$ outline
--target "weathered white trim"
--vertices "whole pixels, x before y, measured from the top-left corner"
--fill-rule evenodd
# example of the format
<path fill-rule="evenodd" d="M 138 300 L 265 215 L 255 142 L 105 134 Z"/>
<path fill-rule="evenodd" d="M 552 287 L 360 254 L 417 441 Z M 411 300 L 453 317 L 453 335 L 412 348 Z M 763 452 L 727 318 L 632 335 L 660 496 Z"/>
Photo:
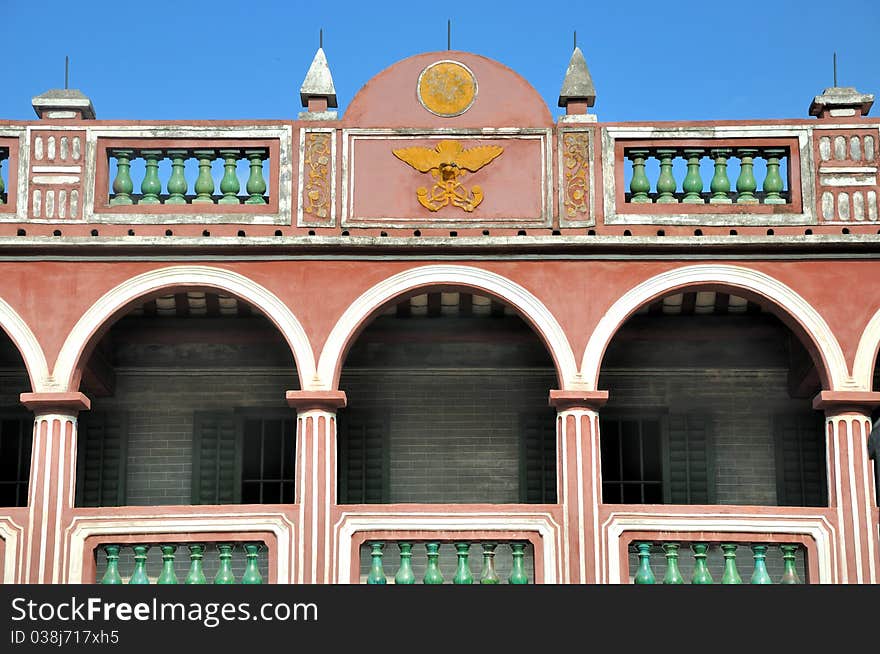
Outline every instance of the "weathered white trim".
<path fill-rule="evenodd" d="M 21 553 L 20 551 L 21 539 L 24 529 L 9 517 L 0 518 L 0 538 L 5 542 L 5 549 L 4 560 L 2 561 L 3 569 L 3 584 L 19 583 L 20 581 L 16 575 L 16 570 L 20 570 L 24 572 L 18 564 L 18 559 Z"/>
<path fill-rule="evenodd" d="M 36 392 L 42 392 L 49 382 L 49 372 L 47 362 L 42 347 L 31 329 L 20 316 L 7 302 L 0 298 L 0 325 L 16 346 L 24 361 L 29 376 L 32 389 Z"/>
<path fill-rule="evenodd" d="M 595 390 L 604 353 L 613 336 L 630 315 L 646 303 L 670 291 L 701 284 L 722 284 L 726 286 L 748 290 L 765 297 L 800 323 L 819 351 L 823 359 L 832 390 L 858 390 L 857 384 L 849 375 L 848 366 L 836 337 L 818 311 L 790 287 L 764 273 L 744 267 L 718 264 L 684 266 L 662 273 L 642 282 L 620 297 L 608 310 L 596 326 L 585 349 L 581 367 L 581 376 L 588 390 Z"/>
<path fill-rule="evenodd" d="M 854 359 L 852 376 L 856 386 L 856 390 L 873 391 L 873 380 L 875 363 L 880 345 L 880 309 L 878 309 L 870 319 L 862 332 Z"/>
<path fill-rule="evenodd" d="M 196 286 L 215 288 L 249 301 L 264 314 L 280 331 L 293 351 L 302 388 L 309 388 L 315 373 L 314 355 L 308 338 L 303 327 L 288 307 L 275 295 L 259 284 L 237 273 L 228 270 L 203 266 L 173 266 L 150 271 L 125 281 L 106 293 L 92 305 L 74 326 L 64 343 L 56 361 L 52 381 L 52 390 L 65 390 L 70 389 L 74 371 L 83 350 L 97 330 L 118 311 L 134 300 L 147 294 L 169 287 Z"/>
<path fill-rule="evenodd" d="M 380 282 L 355 299 L 339 319 L 328 337 L 319 360 L 317 375 L 318 389 L 333 389 L 337 383 L 336 374 L 351 338 L 364 320 L 390 300 L 411 290 L 434 285 L 458 285 L 479 290 L 507 302 L 521 313 L 539 334 L 554 359 L 561 388 L 568 389 L 577 378 L 577 368 L 572 350 L 564 331 L 553 315 L 541 301 L 526 289 L 501 275 L 475 267 L 455 265 L 429 265 L 404 271 Z"/>
<path fill-rule="evenodd" d="M 338 550 L 334 583 L 341 584 L 350 583 L 352 569 L 359 569 L 359 561 L 351 561 L 351 543 L 355 533 L 366 531 L 421 531 L 444 532 L 469 531 L 524 531 L 537 533 L 542 539 L 542 570 L 545 585 L 558 583 L 558 566 L 560 527 L 549 513 L 492 513 L 480 512 L 451 514 L 447 513 L 402 513 L 343 513 L 334 528 L 337 535 Z"/>
<path fill-rule="evenodd" d="M 73 173 L 80 174 L 83 168 L 79 165 L 60 165 L 56 166 L 52 165 L 35 165 L 30 169 L 34 173 L 54 173 L 58 174 L 65 173 Z M 39 181 L 36 177 L 34 181 Z"/>

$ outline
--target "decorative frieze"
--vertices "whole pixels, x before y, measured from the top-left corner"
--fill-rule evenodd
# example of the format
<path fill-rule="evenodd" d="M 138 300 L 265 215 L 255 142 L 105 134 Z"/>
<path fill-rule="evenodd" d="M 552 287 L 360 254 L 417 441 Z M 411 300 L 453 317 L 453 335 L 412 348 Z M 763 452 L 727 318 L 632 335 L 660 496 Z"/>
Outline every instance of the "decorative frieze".
<path fill-rule="evenodd" d="M 876 128 L 864 129 L 830 129 L 816 130 L 814 138 L 814 152 L 817 162 L 817 211 L 822 222 L 841 223 L 878 222 L 878 144 L 880 133 Z"/>
<path fill-rule="evenodd" d="M 297 224 L 303 226 L 322 226 L 329 227 L 335 225 L 336 199 L 336 134 L 334 129 L 305 129 L 300 132 L 299 203 Z"/>

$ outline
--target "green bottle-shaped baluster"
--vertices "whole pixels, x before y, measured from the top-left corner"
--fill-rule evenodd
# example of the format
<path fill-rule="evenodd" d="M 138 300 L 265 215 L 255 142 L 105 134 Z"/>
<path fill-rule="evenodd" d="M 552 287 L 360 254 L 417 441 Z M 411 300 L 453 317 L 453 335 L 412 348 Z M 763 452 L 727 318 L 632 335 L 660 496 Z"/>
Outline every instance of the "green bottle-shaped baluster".
<path fill-rule="evenodd" d="M 646 585 L 655 583 L 655 577 L 650 565 L 650 555 L 651 543 L 644 542 L 636 544 L 639 563 L 638 568 L 633 580 L 633 584 L 644 584 Z"/>
<path fill-rule="evenodd" d="M 387 582 L 383 567 L 383 554 L 384 542 L 370 542 L 371 552 L 371 567 L 367 579 L 367 584 L 386 584 Z"/>
<path fill-rule="evenodd" d="M 700 174 L 700 162 L 705 152 L 703 149 L 686 149 L 682 152 L 687 160 L 687 173 L 683 181 L 682 187 L 685 194 L 682 203 L 703 204 L 704 202 L 702 195 L 703 189 L 703 181 Z"/>
<path fill-rule="evenodd" d="M 406 542 L 401 542 L 397 544 L 400 551 L 400 566 L 395 578 L 395 584 L 400 585 L 411 585 L 415 583 L 415 576 L 411 566 L 412 552 L 412 543 Z"/>
<path fill-rule="evenodd" d="M 780 549 L 783 555 L 784 567 L 784 572 L 779 584 L 801 584 L 802 582 L 797 573 L 795 564 L 796 558 L 797 545 L 780 545 Z"/>
<path fill-rule="evenodd" d="M 680 572 L 678 563 L 680 543 L 668 542 L 662 545 L 666 559 L 666 570 L 662 584 L 679 585 L 684 583 L 684 579 Z"/>
<path fill-rule="evenodd" d="M 258 554 L 262 546 L 257 543 L 249 543 L 244 545 L 246 554 L 246 566 L 241 581 L 242 584 L 263 584 L 263 578 L 259 570 L 258 561 Z"/>
<path fill-rule="evenodd" d="M 754 566 L 754 570 L 750 580 L 750 584 L 772 584 L 772 580 L 769 575 L 766 568 L 766 554 L 768 547 L 765 545 L 753 545 L 751 548 L 753 552 Z"/>
<path fill-rule="evenodd" d="M 235 578 L 232 569 L 231 563 L 233 544 L 218 544 L 217 548 L 219 552 L 219 566 L 213 582 L 215 584 L 235 584 Z"/>
<path fill-rule="evenodd" d="M 755 194 L 757 187 L 757 183 L 754 176 L 754 158 L 757 154 L 757 150 L 750 148 L 742 148 L 737 150 L 737 154 L 740 158 L 740 173 L 737 181 L 736 188 L 738 193 L 737 204 L 755 204 L 759 202 Z"/>
<path fill-rule="evenodd" d="M 133 545 L 135 563 L 133 573 L 129 580 L 129 584 L 148 584 L 150 583 L 146 570 L 146 564 L 147 554 L 150 547 L 147 545 Z"/>
<path fill-rule="evenodd" d="M 193 153 L 198 160 L 198 164 L 199 172 L 194 185 L 194 189 L 197 195 L 192 201 L 194 203 L 213 203 L 214 181 L 211 173 L 211 169 L 215 154 L 215 150 L 195 150 Z"/>
<path fill-rule="evenodd" d="M 264 196 L 267 186 L 262 174 L 263 159 L 267 157 L 265 150 L 245 150 L 245 154 L 249 161 L 250 170 L 248 180 L 246 184 L 246 190 L 249 196 L 244 204 L 267 204 Z"/>
<path fill-rule="evenodd" d="M 439 553 L 440 543 L 426 543 L 427 564 L 425 573 L 423 579 L 423 584 L 444 584 L 444 579 L 439 567 Z"/>
<path fill-rule="evenodd" d="M 469 584 L 473 584 L 473 576 L 469 567 L 468 559 L 469 557 L 470 544 L 466 542 L 460 542 L 455 544 L 457 556 L 457 566 L 456 573 L 453 579 L 453 584 L 458 584 L 462 585 Z"/>
<path fill-rule="evenodd" d="M 178 584 L 179 582 L 175 570 L 174 565 L 176 546 L 172 545 L 162 545 L 160 548 L 162 553 L 163 567 L 160 575 L 157 580 L 157 584 Z"/>
<path fill-rule="evenodd" d="M 660 162 L 660 172 L 657 183 L 657 188 L 658 196 L 656 200 L 657 203 L 676 203 L 677 201 L 674 194 L 676 190 L 676 181 L 673 175 L 673 160 L 676 154 L 675 149 L 657 149 L 656 154 Z"/>
<path fill-rule="evenodd" d="M 786 150 L 781 148 L 767 148 L 763 154 L 766 159 L 767 169 L 766 175 L 763 185 L 763 190 L 765 194 L 764 201 L 765 204 L 785 204 L 786 200 L 781 195 L 784 185 L 780 172 L 780 159 L 786 155 Z"/>
<path fill-rule="evenodd" d="M 117 165 L 116 176 L 112 184 L 112 189 L 114 194 L 110 201 L 110 206 L 123 205 L 130 205 L 134 203 L 131 194 L 134 188 L 130 173 L 130 162 L 134 154 L 134 150 L 122 149 L 111 150 L 111 155 L 116 158 Z"/>
<path fill-rule="evenodd" d="M 174 149 L 166 152 L 171 161 L 171 174 L 167 183 L 168 197 L 165 204 L 186 204 L 186 194 L 188 186 L 184 173 L 185 169 L 185 162 L 188 157 L 187 150 Z"/>
<path fill-rule="evenodd" d="M 645 171 L 646 161 L 649 155 L 649 150 L 629 150 L 626 155 L 632 162 L 632 176 L 630 184 L 630 189 L 631 195 L 630 202 L 635 203 L 650 203 L 649 194 L 651 186 Z"/>
<path fill-rule="evenodd" d="M 237 163 L 241 153 L 239 150 L 228 150 L 224 149 L 219 151 L 224 160 L 224 174 L 220 183 L 220 191 L 224 194 L 217 202 L 221 204 L 240 204 L 238 196 L 240 189 L 240 183 L 237 174 Z"/>
<path fill-rule="evenodd" d="M 721 544 L 724 560 L 724 569 L 721 584 L 742 584 L 742 579 L 736 567 L 736 556 L 737 544 Z"/>
<path fill-rule="evenodd" d="M 500 579 L 495 568 L 495 563 L 494 559 L 497 543 L 488 542 L 482 544 L 482 564 L 480 584 L 500 584 Z"/>
<path fill-rule="evenodd" d="M 731 152 L 731 149 L 721 148 L 716 148 L 709 151 L 714 162 L 714 174 L 710 184 L 711 196 L 709 202 L 713 203 L 728 204 L 732 202 L 729 193 L 731 188 L 729 179 L 727 175 L 727 160 Z"/>
<path fill-rule="evenodd" d="M 107 558 L 107 567 L 100 583 L 108 585 L 117 585 L 124 583 L 119 573 L 118 562 L 120 550 L 120 546 L 116 545 L 105 545 L 103 548 Z"/>
<path fill-rule="evenodd" d="M 524 561 L 524 557 L 525 543 L 510 543 L 512 558 L 512 566 L 510 574 L 508 578 L 508 583 L 519 585 L 529 583 L 528 577 L 525 570 Z"/>
<path fill-rule="evenodd" d="M 198 544 L 193 544 L 188 547 L 190 551 L 190 567 L 184 584 L 206 584 L 206 579 L 203 570 L 202 562 L 205 549 L 204 545 Z"/>
<path fill-rule="evenodd" d="M 159 161 L 162 153 L 158 150 L 143 150 L 139 153 L 145 161 L 145 175 L 141 184 L 141 198 L 138 204 L 160 204 L 159 196 L 162 186 L 158 175 Z"/>
<path fill-rule="evenodd" d="M 704 543 L 693 543 L 691 547 L 694 554 L 694 568 L 691 583 L 697 585 L 713 584 L 714 582 L 707 565 L 707 556 L 708 544 Z"/>

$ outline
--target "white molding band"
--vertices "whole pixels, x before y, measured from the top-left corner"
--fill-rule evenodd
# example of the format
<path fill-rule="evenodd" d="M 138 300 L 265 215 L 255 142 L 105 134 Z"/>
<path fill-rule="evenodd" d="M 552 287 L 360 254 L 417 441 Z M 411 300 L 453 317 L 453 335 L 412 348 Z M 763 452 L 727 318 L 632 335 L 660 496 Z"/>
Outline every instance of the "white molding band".
<path fill-rule="evenodd" d="M 303 327 L 288 307 L 276 296 L 264 287 L 245 277 L 229 270 L 204 266 L 173 266 L 150 271 L 125 281 L 106 293 L 92 305 L 74 326 L 64 343 L 58 356 L 52 378 L 52 387 L 40 390 L 78 390 L 70 387 L 75 368 L 84 349 L 98 329 L 129 303 L 138 298 L 170 287 L 208 287 L 224 291 L 250 302 L 265 315 L 280 331 L 293 352 L 302 389 L 308 388 L 315 374 L 314 355 L 308 338 Z"/>
<path fill-rule="evenodd" d="M 10 518 L 6 517 L 0 520 L 0 540 L 4 541 L 5 547 L 4 560 L 2 561 L 3 569 L 2 583 L 7 584 L 20 583 L 22 580 L 16 576 L 16 571 L 24 572 L 20 559 L 21 555 L 20 544 L 24 531 L 24 527 L 20 526 Z"/>
<path fill-rule="evenodd" d="M 554 316 L 540 300 L 526 289 L 513 281 L 495 273 L 475 267 L 458 265 L 428 265 L 404 271 L 378 283 L 352 302 L 334 326 L 324 345 L 318 364 L 317 377 L 321 384 L 320 389 L 326 390 L 335 388 L 345 352 L 353 337 L 368 317 L 391 300 L 407 292 L 426 287 L 442 285 L 456 285 L 480 291 L 507 302 L 520 313 L 538 334 L 554 359 L 560 386 L 563 390 L 570 388 L 577 375 L 577 367 L 572 349 L 565 333 Z"/>
<path fill-rule="evenodd" d="M 671 291 L 704 284 L 716 284 L 750 291 L 763 296 L 798 322 L 812 340 L 823 360 L 831 388 L 827 390 L 859 390 L 851 377 L 843 352 L 837 339 L 826 322 L 813 306 L 787 285 L 761 272 L 744 267 L 719 264 L 680 267 L 657 275 L 638 284 L 614 302 L 599 322 L 590 337 L 581 365 L 581 376 L 588 390 L 595 390 L 605 350 L 621 326 L 638 308 Z"/>
<path fill-rule="evenodd" d="M 15 345 L 23 359 L 29 376 L 32 389 L 36 392 L 40 392 L 46 388 L 49 382 L 49 372 L 46 358 L 42 347 L 31 329 L 15 310 L 4 300 L 0 298 L 0 325 Z"/>
<path fill-rule="evenodd" d="M 867 391 L 873 391 L 873 379 L 875 363 L 880 345 L 880 309 L 878 309 L 868 322 L 861 336 L 854 359 L 853 368 L 853 378 L 858 390 Z"/>

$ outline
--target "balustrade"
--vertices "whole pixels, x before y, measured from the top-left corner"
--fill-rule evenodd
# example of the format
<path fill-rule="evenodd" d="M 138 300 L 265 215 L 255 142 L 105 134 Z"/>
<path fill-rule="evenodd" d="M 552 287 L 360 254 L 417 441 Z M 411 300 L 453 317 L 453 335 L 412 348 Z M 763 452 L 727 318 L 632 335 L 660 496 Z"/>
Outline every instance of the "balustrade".
<path fill-rule="evenodd" d="M 767 543 L 697 542 L 688 543 L 669 541 L 658 543 L 642 541 L 631 544 L 630 567 L 633 584 L 685 584 L 714 584 L 718 578 L 722 584 L 773 584 L 801 584 L 806 575 L 805 568 L 804 546 L 794 543 L 772 544 Z M 655 569 L 663 571 L 658 578 L 655 574 Z M 768 553 L 772 559 L 768 566 Z"/>
<path fill-rule="evenodd" d="M 8 209 L 9 177 L 11 161 L 9 149 L 5 147 L 0 147 L 0 209 Z"/>

